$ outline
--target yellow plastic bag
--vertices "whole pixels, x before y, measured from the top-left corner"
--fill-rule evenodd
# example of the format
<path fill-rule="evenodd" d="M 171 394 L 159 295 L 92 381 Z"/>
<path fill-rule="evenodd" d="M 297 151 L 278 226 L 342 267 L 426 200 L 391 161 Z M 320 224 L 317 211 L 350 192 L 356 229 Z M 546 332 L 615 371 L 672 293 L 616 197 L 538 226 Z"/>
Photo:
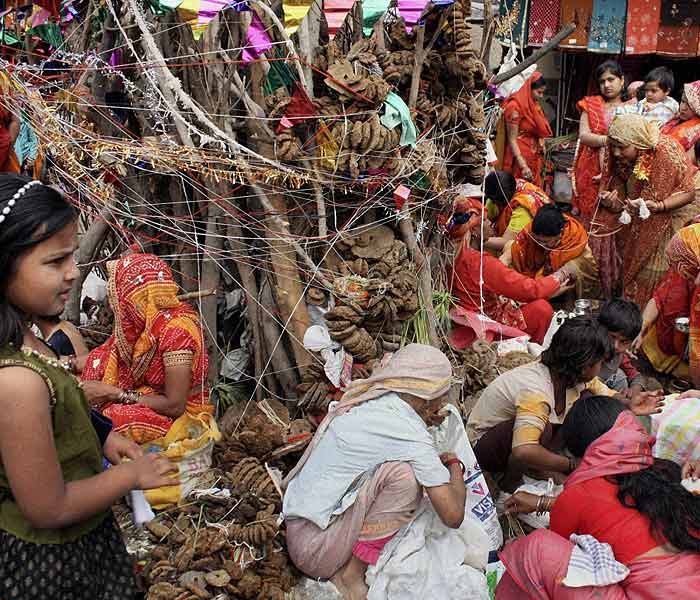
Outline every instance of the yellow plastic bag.
<path fill-rule="evenodd" d="M 175 421 L 166 435 L 143 445 L 146 452 L 161 452 L 179 467 L 179 484 L 145 491 L 146 498 L 153 508 L 162 509 L 178 504 L 187 497 L 196 486 L 199 477 L 211 467 L 214 443 L 222 438 L 214 417 L 207 413 L 194 414 L 185 413 Z"/>

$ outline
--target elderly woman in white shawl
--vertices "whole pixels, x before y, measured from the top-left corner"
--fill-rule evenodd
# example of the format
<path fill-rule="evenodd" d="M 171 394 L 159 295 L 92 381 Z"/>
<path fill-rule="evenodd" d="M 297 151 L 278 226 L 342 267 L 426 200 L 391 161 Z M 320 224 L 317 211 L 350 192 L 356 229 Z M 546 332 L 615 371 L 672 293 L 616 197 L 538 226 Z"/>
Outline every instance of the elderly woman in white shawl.
<path fill-rule="evenodd" d="M 457 529 L 463 522 L 466 492 L 463 477 L 464 465 L 452 454 L 439 455 L 428 429 L 442 421 L 452 378 L 452 367 L 446 355 L 431 346 L 411 344 L 396 353 L 386 366 L 367 379 L 353 382 L 339 403 L 331 409 L 299 463 L 285 479 L 284 515 L 287 522 L 287 540 L 290 556 L 298 568 L 310 577 L 331 580 L 347 600 L 365 599 L 368 591 L 364 577 L 368 564 L 375 564 L 384 545 L 406 524 L 412 520 L 425 490 L 437 514 L 446 526 Z"/>

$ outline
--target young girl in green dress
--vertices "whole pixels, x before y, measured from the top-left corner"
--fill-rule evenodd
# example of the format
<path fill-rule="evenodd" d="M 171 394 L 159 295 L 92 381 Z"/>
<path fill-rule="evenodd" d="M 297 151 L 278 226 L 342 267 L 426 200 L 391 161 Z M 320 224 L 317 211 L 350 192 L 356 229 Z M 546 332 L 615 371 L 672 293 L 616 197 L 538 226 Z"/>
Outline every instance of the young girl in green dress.
<path fill-rule="evenodd" d="M 77 379 L 70 373 L 70 361 L 65 363 L 29 330 L 33 315 L 61 314 L 77 272 L 73 256 L 77 247 L 77 217 L 71 206 L 56 189 L 16 175 L 0 174 L 0 599 L 5 600 L 131 600 L 135 593 L 132 567 L 110 509 L 114 501 L 133 489 L 148 489 L 173 483 L 174 464 L 154 454 L 144 455 L 138 447 L 112 432 L 101 442 L 91 422 L 89 409 Z M 116 466 L 103 471 L 103 454 Z M 121 464 L 124 456 L 133 460 Z"/>

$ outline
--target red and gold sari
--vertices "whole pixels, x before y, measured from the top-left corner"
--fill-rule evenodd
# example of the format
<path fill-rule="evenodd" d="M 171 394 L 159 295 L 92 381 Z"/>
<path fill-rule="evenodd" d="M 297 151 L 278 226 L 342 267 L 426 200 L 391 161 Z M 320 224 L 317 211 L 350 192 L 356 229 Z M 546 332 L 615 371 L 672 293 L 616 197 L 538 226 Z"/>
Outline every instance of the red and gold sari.
<path fill-rule="evenodd" d="M 615 135 L 623 139 L 617 140 L 626 145 L 635 145 L 640 150 L 637 163 L 631 173 L 622 171 L 613 160 L 604 178 L 608 182 L 606 189 L 617 190 L 620 198 L 636 199 L 641 198 L 646 201 L 659 202 L 679 192 L 691 192 L 700 186 L 700 174 L 677 142 L 669 136 L 659 135 L 657 129 L 653 139 L 647 143 L 642 140 L 643 129 L 651 125 L 639 115 L 628 114 L 616 117 L 610 132 L 611 138 L 615 127 Z M 666 248 L 674 234 L 699 212 L 697 200 L 673 211 L 653 213 L 645 221 L 634 215 L 631 224 L 620 228 L 616 235 L 616 244 L 622 267 L 622 281 L 625 295 L 641 306 L 645 306 L 668 268 Z M 601 208 L 600 212 L 609 212 Z"/>
<path fill-rule="evenodd" d="M 92 351 L 88 357 L 82 378 L 87 381 L 100 381 L 127 390 L 133 390 L 147 395 L 164 393 L 166 367 L 191 361 L 192 369 L 191 387 L 186 410 L 193 414 L 212 411 L 207 384 L 208 360 L 198 315 L 191 307 L 177 299 L 178 288 L 166 263 L 152 254 L 132 254 L 108 264 L 109 273 L 108 290 L 110 302 L 114 310 L 114 332 L 107 342 Z M 140 443 L 151 441 L 166 434 L 173 422 L 172 418 L 159 414 L 144 404 L 125 405 L 116 403 L 103 406 L 100 410 L 113 421 L 115 430 Z"/>
<path fill-rule="evenodd" d="M 539 209 L 545 204 L 550 203 L 549 197 L 539 186 L 519 178 L 516 182 L 516 191 L 508 204 L 499 213 L 495 225 L 495 234 L 500 237 L 504 235 L 508 227 L 514 211 L 519 207 L 525 208 L 533 219 Z"/>
<path fill-rule="evenodd" d="M 544 165 L 543 138 L 552 137 L 552 130 L 540 105 L 532 96 L 532 83 L 543 77 L 540 72 L 535 71 L 517 92 L 507 98 L 503 103 L 504 121 L 509 124 L 517 125 L 519 129 L 517 143 L 522 155 L 533 174 L 533 184 L 542 187 L 542 173 Z M 502 167 L 516 178 L 523 178 L 520 166 L 514 158 L 510 145 L 506 140 Z"/>

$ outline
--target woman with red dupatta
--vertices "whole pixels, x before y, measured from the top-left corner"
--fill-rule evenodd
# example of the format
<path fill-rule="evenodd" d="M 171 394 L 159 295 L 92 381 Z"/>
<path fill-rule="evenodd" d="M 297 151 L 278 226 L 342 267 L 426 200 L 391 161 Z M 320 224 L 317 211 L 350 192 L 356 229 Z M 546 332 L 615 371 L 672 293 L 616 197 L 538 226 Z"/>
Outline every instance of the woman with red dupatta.
<path fill-rule="evenodd" d="M 674 119 L 670 121 L 663 127 L 662 132 L 674 138 L 681 144 L 688 155 L 689 159 L 695 164 L 697 159 L 694 148 L 695 144 L 700 138 L 700 80 L 684 84 L 684 90 L 679 109 L 678 116 Z"/>
<path fill-rule="evenodd" d="M 502 105 L 506 127 L 507 141 L 505 146 L 502 167 L 515 177 L 525 179 L 542 188 L 542 173 L 544 165 L 543 139 L 552 136 L 551 127 L 539 103 L 544 96 L 546 84 L 540 72 L 535 71 L 517 92 L 507 98 Z"/>
<path fill-rule="evenodd" d="M 599 243 L 591 247 L 596 255 L 602 284 L 606 290 L 623 290 L 625 296 L 644 307 L 669 267 L 666 248 L 674 234 L 700 212 L 700 200 L 696 199 L 695 190 L 700 188 L 700 174 L 675 139 L 659 133 L 658 125 L 637 114 L 622 114 L 615 117 L 609 128 L 609 156 L 601 185 L 599 213 L 602 225 L 597 228 L 595 221 L 591 230 L 591 239 L 598 238 Z M 639 215 L 639 206 L 642 201 L 651 213 L 646 219 Z M 626 225 L 619 221 L 624 210 L 628 217 Z"/>
<path fill-rule="evenodd" d="M 543 512 L 551 509 L 549 530 L 539 530 L 508 545 L 500 555 L 506 571 L 496 591 L 496 600 L 586 600 L 596 598 L 607 600 L 651 600 L 665 598 L 700 598 L 700 499 L 681 486 L 680 479 L 697 473 L 698 463 L 690 463 L 683 468 L 671 462 L 652 458 L 652 441 L 638 419 L 619 401 L 602 395 L 579 399 L 567 416 L 561 431 L 568 449 L 581 463 L 564 484 L 564 491 L 556 499 L 519 492 L 505 502 L 508 512 Z M 590 573 L 581 567 L 588 560 L 581 560 L 581 547 L 594 547 L 600 554 L 586 554 L 592 564 Z M 569 538 L 573 535 L 588 536 L 586 546 L 578 546 Z M 569 581 L 570 565 L 578 568 L 578 582 Z M 576 583 L 578 587 L 568 587 L 566 583 Z M 606 552 L 606 560 L 599 559 Z"/>
<path fill-rule="evenodd" d="M 616 61 L 606 61 L 596 69 L 595 78 L 601 94 L 585 97 L 577 103 L 577 108 L 581 112 L 578 145 L 573 170 L 573 193 L 572 204 L 582 222 L 588 227 L 597 207 L 599 186 L 603 156 L 607 145 L 607 137 L 608 129 L 617 109 L 624 103 L 622 99 L 625 82 L 621 66 Z"/>
<path fill-rule="evenodd" d="M 167 264 L 156 256 L 149 254 L 131 254 L 109 264 L 108 295 L 114 314 L 114 332 L 109 340 L 89 354 L 82 371 L 83 388 L 90 403 L 113 421 L 115 430 L 139 443 L 149 442 L 166 434 L 175 420 L 187 411 L 193 415 L 212 412 L 207 384 L 208 360 L 198 315 L 190 306 L 177 298 L 178 287 Z"/>
<path fill-rule="evenodd" d="M 495 257 L 480 251 L 481 242 L 489 237 L 491 226 L 487 221 L 482 223 L 482 204 L 475 199 L 457 198 L 454 203 L 452 213 L 446 225 L 448 235 L 455 245 L 455 256 L 448 272 L 448 284 L 452 292 L 458 299 L 458 306 L 465 311 L 478 315 L 482 311 L 489 317 L 500 324 L 518 329 L 528 334 L 534 342 L 542 343 L 551 321 L 553 310 L 548 299 L 567 291 L 568 273 L 564 270 L 559 270 L 539 279 L 523 275 L 507 267 Z"/>
<path fill-rule="evenodd" d="M 694 224 L 680 230 L 672 239 L 667 248 L 668 261 L 670 266 L 668 272 L 655 291 L 644 310 L 642 330 L 634 344 L 635 349 L 640 346 L 651 364 L 657 372 L 666 373 L 685 378 L 690 376 L 695 386 L 700 388 L 700 290 L 698 286 L 700 274 L 700 224 Z M 689 318 L 689 332 L 682 332 L 676 329 L 676 318 Z"/>

